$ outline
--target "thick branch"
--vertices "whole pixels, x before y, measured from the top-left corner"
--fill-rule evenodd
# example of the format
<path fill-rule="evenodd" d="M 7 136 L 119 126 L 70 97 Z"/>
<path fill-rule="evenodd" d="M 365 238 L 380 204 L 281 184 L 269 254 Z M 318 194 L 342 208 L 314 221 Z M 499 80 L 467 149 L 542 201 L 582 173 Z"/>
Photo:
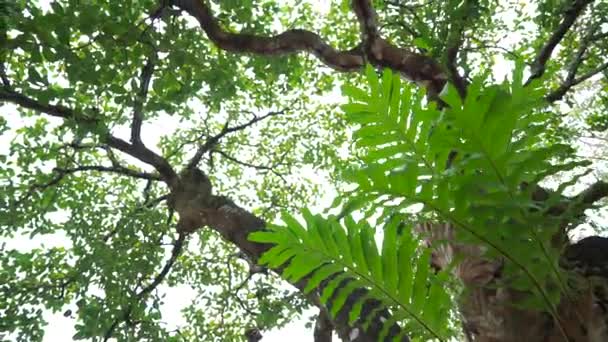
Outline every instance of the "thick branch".
<path fill-rule="evenodd" d="M 218 203 L 216 208 L 202 209 L 207 225 L 221 234 L 224 238 L 237 246 L 253 261 L 257 261 L 271 246 L 267 244 L 256 243 L 249 240 L 248 236 L 253 232 L 266 229 L 265 221 L 253 214 L 241 208 L 227 198 L 220 196 L 215 196 L 213 202 Z M 378 310 L 367 330 L 357 324 L 353 327 L 348 324 L 348 310 L 344 308 L 350 308 L 355 301 L 366 295 L 366 289 L 359 289 L 349 296 L 338 318 L 332 322 L 340 336 L 359 336 L 352 341 L 365 342 L 376 342 L 383 323 L 387 318 L 385 310 Z M 324 308 L 317 295 L 312 295 L 308 298 L 320 308 Z M 294 285 L 302 291 L 306 285 L 307 277 Z M 408 337 L 404 337 L 402 341 L 408 341 Z M 393 331 L 394 337 L 398 332 Z"/>
<path fill-rule="evenodd" d="M 16 92 L 5 89 L 0 89 L 0 101 L 5 102 L 13 103 L 22 107 L 47 114 L 52 116 L 64 118 L 75 118 L 72 110 L 65 106 L 57 105 L 42 104 L 33 99 Z"/>
<path fill-rule="evenodd" d="M 555 30 L 539 51 L 531 65 L 531 74 L 526 83 L 528 83 L 532 80 L 540 77 L 545 73 L 546 64 L 550 58 L 555 48 L 561 41 L 587 5 L 594 0 L 575 0 L 571 7 L 566 10 L 562 21 Z"/>
<path fill-rule="evenodd" d="M 591 205 L 600 200 L 608 196 L 608 183 L 602 181 L 598 181 L 590 186 L 586 189 L 579 193 L 576 197 L 577 200 L 584 205 Z"/>
<path fill-rule="evenodd" d="M 233 33 L 222 29 L 217 20 L 204 0 L 173 0 L 172 4 L 195 18 L 209 38 L 220 48 L 229 51 L 241 53 L 251 53 L 261 55 L 280 55 L 307 52 L 312 53 L 326 65 L 336 70 L 343 71 L 358 71 L 365 65 L 366 60 L 377 67 L 387 67 L 399 72 L 409 79 L 418 83 L 427 88 L 431 96 L 439 94 L 448 78 L 439 64 L 431 58 L 405 49 L 398 48 L 379 37 L 375 17 L 375 12 L 369 0 L 353 0 L 352 5 L 362 29 L 362 39 L 363 52 L 357 47 L 350 50 L 342 51 L 337 50 L 322 40 L 320 36 L 315 33 L 306 30 L 296 29 L 288 30 L 275 36 L 264 36 L 242 33 Z"/>
<path fill-rule="evenodd" d="M 333 326 L 328 314 L 325 310 L 321 309 L 315 323 L 314 332 L 314 342 L 332 342 Z"/>
<path fill-rule="evenodd" d="M 370 0 L 352 0 L 352 6 L 360 25 L 362 41 L 366 56 L 369 62 L 377 66 L 386 67 L 399 72 L 407 78 L 426 88 L 429 95 L 432 99 L 436 99 L 446 82 L 448 78 L 444 70 L 437 61 L 427 56 L 394 46 L 379 36 L 376 20 L 376 13 Z"/>

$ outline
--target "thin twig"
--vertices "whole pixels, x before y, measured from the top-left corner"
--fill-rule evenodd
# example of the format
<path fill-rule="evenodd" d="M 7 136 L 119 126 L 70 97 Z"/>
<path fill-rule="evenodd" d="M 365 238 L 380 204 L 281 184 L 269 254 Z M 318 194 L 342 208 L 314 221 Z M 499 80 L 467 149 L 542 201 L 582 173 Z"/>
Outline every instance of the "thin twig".
<path fill-rule="evenodd" d="M 191 169 L 196 168 L 205 153 L 209 151 L 218 144 L 221 139 L 225 136 L 231 133 L 243 130 L 262 120 L 275 115 L 283 114 L 284 110 L 280 111 L 272 111 L 265 114 L 266 115 L 258 116 L 254 115 L 252 119 L 245 123 L 237 126 L 229 127 L 228 122 L 224 125 L 221 131 L 217 135 L 213 136 L 206 140 L 206 142 L 199 147 L 187 166 L 187 169 Z"/>

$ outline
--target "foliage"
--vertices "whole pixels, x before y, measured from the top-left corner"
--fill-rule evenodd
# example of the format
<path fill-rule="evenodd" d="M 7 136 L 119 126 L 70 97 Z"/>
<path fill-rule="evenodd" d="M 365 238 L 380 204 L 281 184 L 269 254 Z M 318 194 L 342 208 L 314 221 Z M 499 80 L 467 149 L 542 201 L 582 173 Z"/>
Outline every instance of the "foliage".
<path fill-rule="evenodd" d="M 320 287 L 320 300 L 331 308 L 330 312 L 333 317 L 341 311 L 348 297 L 352 296 L 357 289 L 368 289 L 365 295 L 358 297 L 348 313 L 350 324 L 361 321 L 364 327 L 368 325 L 372 315 L 362 315 L 362 309 L 367 302 L 374 300 L 391 309 L 392 317 L 385 322 L 385 328 L 379 337 L 381 341 L 387 336 L 390 326 L 404 319 L 406 329 L 402 332 L 425 338 L 436 338 L 444 340 L 448 333 L 448 314 L 451 302 L 445 288 L 445 272 L 435 276 L 431 270 L 429 250 L 420 248 L 419 241 L 408 227 L 403 227 L 398 220 L 389 221 L 384 228 L 383 242 L 380 253 L 375 241 L 376 231 L 364 221 L 356 222 L 350 217 L 345 218 L 345 228 L 333 218 L 326 219 L 305 210 L 302 213 L 306 222 L 306 229 L 294 218 L 287 214 L 282 217 L 288 227 L 270 226 L 270 231 L 253 233 L 251 239 L 259 242 L 276 244 L 258 261 L 273 268 L 283 268 L 282 277 L 294 284 L 307 276 L 305 294 Z"/>

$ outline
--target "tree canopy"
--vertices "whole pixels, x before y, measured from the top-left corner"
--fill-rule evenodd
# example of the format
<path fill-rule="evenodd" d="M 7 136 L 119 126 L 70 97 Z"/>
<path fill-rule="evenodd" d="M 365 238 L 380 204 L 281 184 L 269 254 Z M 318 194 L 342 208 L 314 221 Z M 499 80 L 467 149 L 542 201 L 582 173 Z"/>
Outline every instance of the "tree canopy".
<path fill-rule="evenodd" d="M 472 341 L 608 341 L 608 251 L 604 214 L 608 186 L 605 179 L 608 113 L 608 2 L 604 0 L 475 1 L 397 0 L 275 1 L 229 0 L 31 1 L 0 1 L 0 100 L 3 104 L 0 131 L 0 332 L 19 341 L 42 341 L 49 311 L 73 320 L 76 341 L 260 341 L 265 331 L 282 327 L 313 306 L 316 311 L 311 339 L 330 342 L 334 333 L 345 341 L 467 340 Z M 170 291 L 193 294 L 177 327 L 166 323 Z"/>

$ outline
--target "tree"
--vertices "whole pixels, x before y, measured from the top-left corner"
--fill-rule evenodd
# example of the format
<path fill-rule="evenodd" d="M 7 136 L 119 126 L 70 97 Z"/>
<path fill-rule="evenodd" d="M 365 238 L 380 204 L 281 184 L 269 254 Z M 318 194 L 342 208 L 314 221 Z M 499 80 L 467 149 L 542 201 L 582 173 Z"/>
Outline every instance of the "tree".
<path fill-rule="evenodd" d="M 45 308 L 76 317 L 76 339 L 163 340 L 260 340 L 260 331 L 283 325 L 309 304 L 319 307 L 314 340 L 329 341 L 333 330 L 345 341 L 461 337 L 476 341 L 602 341 L 606 339 L 606 240 L 598 236 L 571 243 L 568 235 L 608 193 L 608 185 L 600 180 L 573 194 L 564 191 L 582 184 L 589 165 L 572 150 L 577 134 L 605 137 L 608 38 L 605 0 L 541 1 L 529 4 L 486 1 L 337 1 L 322 16 L 307 2 L 173 0 L 169 1 L 65 1 L 42 4 L 26 1 L 3 1 L 0 99 L 7 104 L 0 128 L 10 147 L 1 155 L 2 202 L 0 218 L 3 238 L 27 234 L 34 239 L 62 233 L 69 244 L 23 252 L 13 246 L 2 247 L 0 330 L 15 332 L 21 340 L 41 340 Z M 172 332 L 163 327 L 159 285 L 189 285 L 197 290 L 196 302 L 184 311 L 189 325 Z M 306 208 L 322 195 L 322 186 L 296 170 L 309 166 L 328 176 L 338 189 L 339 215 L 313 215 Z M 510 80 L 499 83 L 490 72 L 494 57 L 514 61 Z M 319 95 L 327 94 L 339 84 L 348 100 L 342 110 Z M 296 286 L 285 291 L 267 266 Z M 383 237 L 382 252 L 378 253 L 374 235 Z M 306 224 L 293 217 L 301 213 Z"/>

